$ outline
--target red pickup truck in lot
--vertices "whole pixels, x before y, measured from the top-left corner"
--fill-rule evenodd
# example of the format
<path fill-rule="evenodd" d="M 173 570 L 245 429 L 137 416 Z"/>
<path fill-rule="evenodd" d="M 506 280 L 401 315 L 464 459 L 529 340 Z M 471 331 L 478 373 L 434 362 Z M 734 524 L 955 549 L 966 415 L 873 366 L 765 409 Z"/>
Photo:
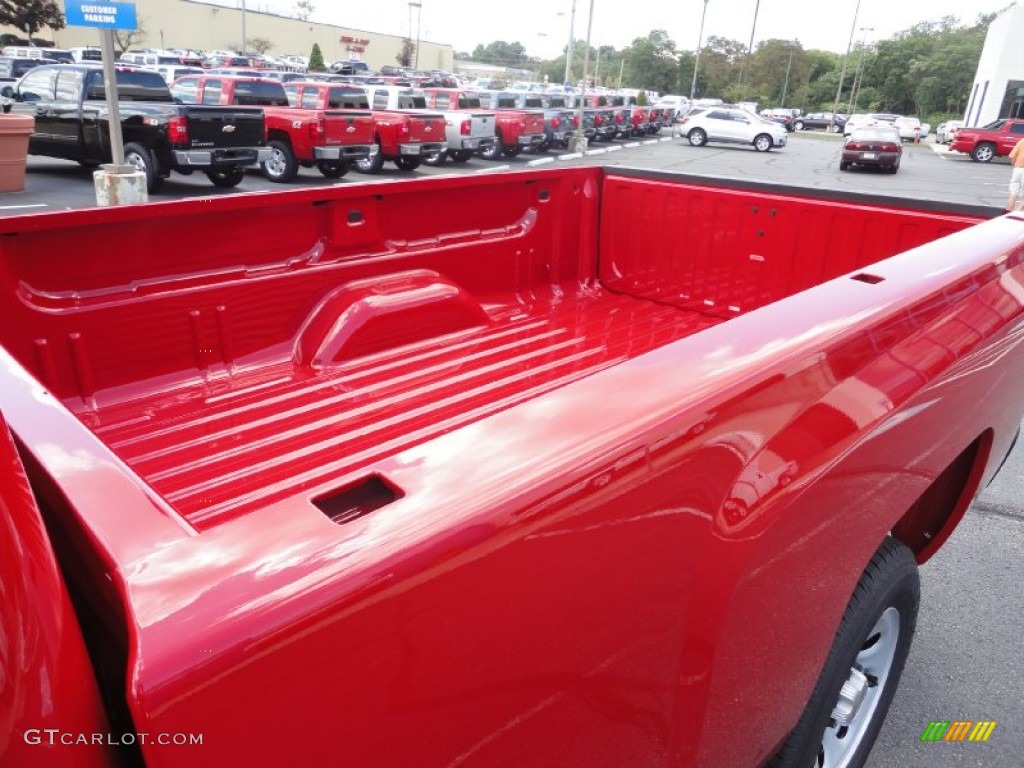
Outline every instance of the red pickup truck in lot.
<path fill-rule="evenodd" d="M 974 128 L 963 127 L 959 129 L 950 144 L 949 150 L 969 154 L 972 159 L 979 162 L 989 162 L 996 156 L 1008 156 L 1017 142 L 1024 138 L 1024 120 L 1001 119 L 982 127 Z"/>
<path fill-rule="evenodd" d="M 271 182 L 293 182 L 300 166 L 317 168 L 326 178 L 338 178 L 344 175 L 352 164 L 370 156 L 376 149 L 373 139 L 373 117 L 368 111 L 348 110 L 332 108 L 327 101 L 318 105 L 315 110 L 295 108 L 289 105 L 288 97 L 281 82 L 267 79 L 220 75 L 179 77 L 171 87 L 171 94 L 182 104 L 216 104 L 260 107 L 264 113 L 270 158 L 261 163 L 262 172 Z"/>
<path fill-rule="evenodd" d="M 1024 214 L 985 220 L 986 210 L 629 170 L 580 167 L 496 175 L 433 178 L 2 218 L 0 226 L 0 674 L 0 764 L 7 766 L 555 766 L 754 766 L 862 765 L 895 691 L 914 631 L 919 567 L 942 545 L 1013 444 L 1024 405 Z M 667 248 L 666 231 L 688 232 Z"/>

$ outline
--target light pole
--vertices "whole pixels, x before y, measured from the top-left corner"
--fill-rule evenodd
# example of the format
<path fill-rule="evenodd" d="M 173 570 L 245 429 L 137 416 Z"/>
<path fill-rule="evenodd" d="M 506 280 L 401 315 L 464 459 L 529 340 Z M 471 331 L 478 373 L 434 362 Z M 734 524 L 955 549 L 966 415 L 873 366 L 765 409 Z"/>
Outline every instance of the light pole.
<path fill-rule="evenodd" d="M 242 0 L 241 5 L 242 44 L 240 53 L 245 56 L 247 49 L 246 13 L 246 0 Z"/>
<path fill-rule="evenodd" d="M 784 85 L 779 107 L 785 107 L 786 95 L 788 88 L 788 82 L 790 74 L 791 66 L 796 46 L 796 42 L 795 40 L 791 46 L 784 82 Z"/>
<path fill-rule="evenodd" d="M 739 80 L 738 84 L 741 88 L 740 95 L 744 95 L 742 88 L 745 72 L 752 54 L 753 43 L 755 35 L 756 25 L 759 9 L 760 0 L 756 0 L 755 7 L 750 37 L 747 56 L 741 66 Z"/>
<path fill-rule="evenodd" d="M 708 3 L 708 0 L 703 0 L 703 7 L 699 31 L 698 44 L 695 59 L 693 75 L 691 83 L 690 96 L 690 101 L 691 107 L 694 100 L 698 69 L 699 65 L 699 60 L 702 47 L 704 25 Z"/>
<path fill-rule="evenodd" d="M 564 78 L 564 84 L 568 86 L 571 82 L 570 80 L 571 72 L 571 65 L 574 49 L 574 26 L 576 6 L 576 0 L 572 0 L 568 44 L 566 50 L 566 62 Z"/>
<path fill-rule="evenodd" d="M 862 38 L 854 80 L 852 91 L 850 109 L 851 115 L 855 110 L 856 104 L 862 80 L 862 64 L 867 34 L 869 32 L 873 32 L 875 28 L 862 27 L 858 30 L 863 32 Z"/>
<path fill-rule="evenodd" d="M 589 63 L 589 54 L 594 5 L 594 0 L 590 0 L 588 22 L 585 43 L 581 91 L 578 103 L 578 125 L 576 134 L 571 144 L 571 152 L 582 152 L 586 150 L 587 142 L 584 133 L 584 108 L 586 100 Z"/>
<path fill-rule="evenodd" d="M 415 56 L 415 62 L 414 66 L 418 71 L 419 65 L 419 59 L 421 40 L 422 12 L 422 2 L 416 2 L 415 5 L 417 9 L 417 30 Z"/>
<path fill-rule="evenodd" d="M 852 46 L 854 35 L 856 30 L 857 20 L 859 14 L 860 0 L 857 0 L 846 53 L 843 58 L 842 66 L 834 104 L 832 112 L 834 122 L 834 117 L 838 110 L 845 74 L 846 65 Z"/>

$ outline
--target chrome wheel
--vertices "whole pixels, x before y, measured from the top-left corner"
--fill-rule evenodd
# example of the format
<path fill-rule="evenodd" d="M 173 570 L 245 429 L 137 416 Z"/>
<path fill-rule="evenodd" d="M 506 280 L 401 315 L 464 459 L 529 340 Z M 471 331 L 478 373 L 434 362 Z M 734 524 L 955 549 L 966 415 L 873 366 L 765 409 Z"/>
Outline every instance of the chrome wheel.
<path fill-rule="evenodd" d="M 825 730 L 815 766 L 819 768 L 845 768 L 850 765 L 874 717 L 876 709 L 888 682 L 899 642 L 901 621 L 899 611 L 891 606 L 885 609 L 866 637 L 844 683 L 832 711 L 830 724 Z"/>
<path fill-rule="evenodd" d="M 148 166 L 144 159 L 137 153 L 133 153 L 125 154 L 125 160 L 127 164 L 131 166 L 134 170 L 145 174 L 148 173 Z"/>
<path fill-rule="evenodd" d="M 270 176 L 279 177 L 283 175 L 287 167 L 287 163 L 283 152 L 276 147 L 272 149 L 270 159 L 266 161 L 266 170 Z"/>

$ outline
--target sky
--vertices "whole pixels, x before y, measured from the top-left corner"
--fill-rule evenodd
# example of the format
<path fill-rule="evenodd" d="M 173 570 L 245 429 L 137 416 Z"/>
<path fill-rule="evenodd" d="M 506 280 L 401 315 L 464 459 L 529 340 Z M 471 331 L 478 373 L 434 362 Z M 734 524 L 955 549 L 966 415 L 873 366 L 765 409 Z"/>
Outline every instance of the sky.
<path fill-rule="evenodd" d="M 799 40 L 804 48 L 846 52 L 852 29 L 855 41 L 885 39 L 920 22 L 938 20 L 948 15 L 958 17 L 962 23 L 975 23 L 978 14 L 998 11 L 1012 4 L 1012 0 L 859 0 L 859 11 L 855 19 L 858 0 L 707 0 L 703 39 L 713 35 L 749 43 L 753 25 L 755 48 L 758 41 L 774 38 Z M 528 54 L 550 59 L 560 55 L 568 41 L 571 9 L 576 3 L 575 38 L 585 39 L 590 0 L 421 0 L 421 9 L 412 8 L 412 31 L 415 38 L 418 10 L 423 11 L 420 26 L 422 39 L 454 45 L 456 51 L 471 51 L 477 45 L 499 40 L 522 43 Z M 654 29 L 665 29 L 679 50 L 694 50 L 697 46 L 704 0 L 593 0 L 594 11 L 591 44 L 621 48 Z M 314 0 L 314 20 L 367 31 L 404 35 L 409 32 L 410 5 L 406 0 L 377 0 L 357 2 L 337 0 Z M 293 5 L 286 0 L 247 0 L 247 8 L 254 10 L 266 8 L 287 14 Z M 754 27 L 755 5 L 759 7 Z"/>

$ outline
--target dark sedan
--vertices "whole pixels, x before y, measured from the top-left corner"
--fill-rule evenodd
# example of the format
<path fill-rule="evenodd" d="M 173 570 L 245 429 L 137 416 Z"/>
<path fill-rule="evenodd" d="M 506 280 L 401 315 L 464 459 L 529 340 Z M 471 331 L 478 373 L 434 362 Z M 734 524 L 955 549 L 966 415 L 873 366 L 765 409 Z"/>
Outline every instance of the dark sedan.
<path fill-rule="evenodd" d="M 902 155 L 902 141 L 895 129 L 887 125 L 877 125 L 856 129 L 846 138 L 839 166 L 842 172 L 854 165 L 883 168 L 892 173 L 896 173 L 899 168 Z"/>

